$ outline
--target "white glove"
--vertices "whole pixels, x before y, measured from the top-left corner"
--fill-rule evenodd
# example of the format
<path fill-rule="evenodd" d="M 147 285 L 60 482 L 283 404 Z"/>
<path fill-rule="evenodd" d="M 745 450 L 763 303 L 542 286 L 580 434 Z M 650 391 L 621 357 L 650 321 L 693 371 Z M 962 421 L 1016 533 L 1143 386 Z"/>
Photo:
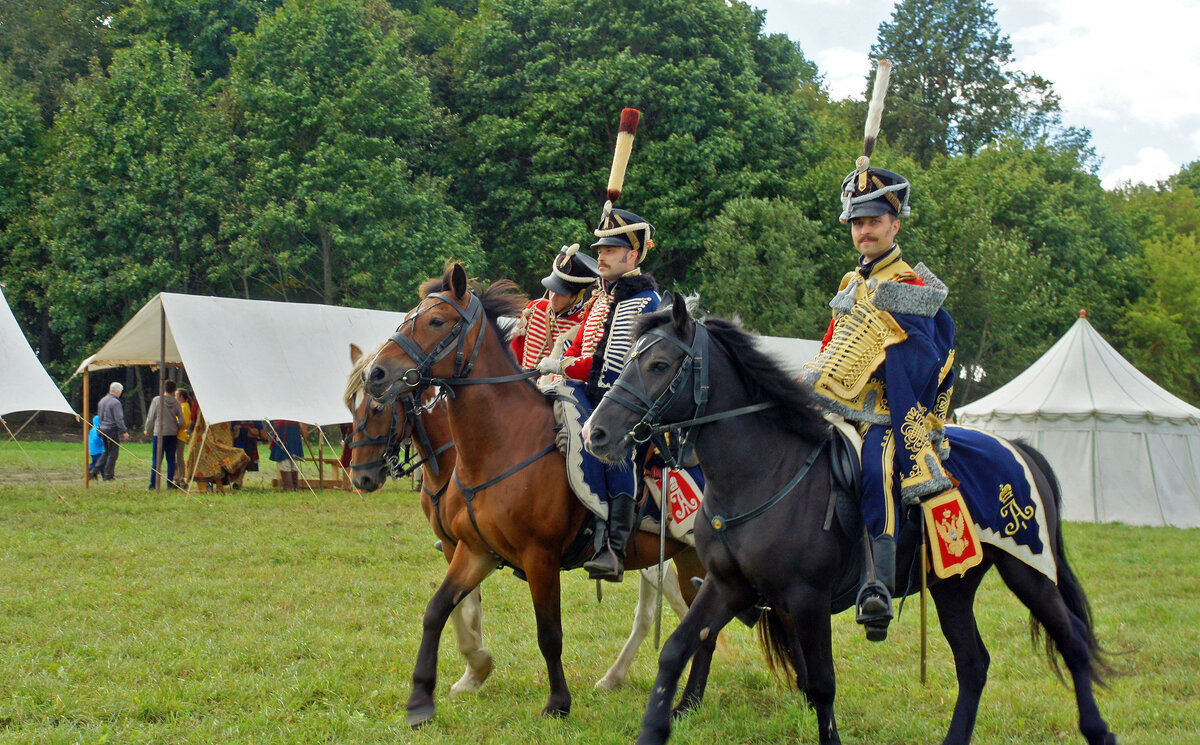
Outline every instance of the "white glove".
<path fill-rule="evenodd" d="M 564 367 L 564 362 L 563 358 L 547 357 L 539 361 L 536 366 L 536 370 L 541 374 L 561 375 Z"/>

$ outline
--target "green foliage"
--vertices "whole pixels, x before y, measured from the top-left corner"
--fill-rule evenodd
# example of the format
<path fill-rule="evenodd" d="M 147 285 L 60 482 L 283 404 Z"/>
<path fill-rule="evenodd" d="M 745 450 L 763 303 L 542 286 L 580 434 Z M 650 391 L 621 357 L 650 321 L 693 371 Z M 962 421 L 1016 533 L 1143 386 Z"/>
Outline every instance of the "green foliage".
<path fill-rule="evenodd" d="M 455 75 L 451 107 L 462 119 L 463 135 L 456 168 L 473 176 L 455 182 L 455 199 L 469 212 L 490 256 L 489 272 L 532 282 L 559 244 L 589 241 L 589 230 L 599 218 L 621 107 L 636 107 L 643 112 L 620 205 L 651 221 L 657 227 L 656 248 L 647 256 L 647 267 L 664 279 L 684 281 L 700 257 L 709 223 L 734 197 L 782 197 L 824 146 L 813 139 L 809 100 L 796 95 L 791 71 L 812 71 L 795 46 L 760 37 L 762 14 L 742 4 L 713 0 L 665 0 L 653 3 L 611 2 L 607 0 L 491 0 L 462 28 L 453 52 Z M 783 66 L 760 71 L 759 62 Z"/>
<path fill-rule="evenodd" d="M 846 247 L 822 235 L 818 223 L 807 218 L 796 204 L 782 199 L 769 200 L 742 198 L 731 201 L 713 222 L 705 243 L 700 265 L 702 306 L 716 314 L 728 317 L 738 315 L 749 328 L 769 335 L 819 338 L 829 321 L 828 299 L 839 275 L 839 248 Z"/>
<path fill-rule="evenodd" d="M 90 60 L 97 60 L 101 68 L 107 67 L 110 54 L 105 38 L 109 19 L 132 0 L 6 0 L 0 7 L 0 62 L 7 66 L 15 79 L 30 86 L 41 109 L 44 121 L 49 124 L 60 106 L 66 99 L 66 86 L 88 73 Z"/>
<path fill-rule="evenodd" d="M 254 36 L 241 36 L 230 86 L 246 170 L 237 207 L 226 227 L 234 241 L 234 271 L 248 287 L 250 280 L 288 298 L 391 307 L 410 301 L 421 279 L 439 272 L 445 260 L 456 258 L 479 265 L 478 244 L 461 215 L 446 203 L 439 154 L 450 134 L 452 120 L 431 104 L 428 83 L 406 59 L 400 38 L 368 23 L 363 6 L 343 0 L 322 0 L 312 3 L 286 2 L 279 12 L 260 23 Z"/>
<path fill-rule="evenodd" d="M 281 5 L 282 0 L 141 0 L 122 10 L 111 21 L 112 34 L 108 41 L 115 48 L 131 45 L 141 38 L 162 39 L 189 53 L 196 73 L 211 80 L 227 77 L 235 50 L 232 38 L 236 32 L 251 33 L 260 15 L 272 12 Z"/>
<path fill-rule="evenodd" d="M 96 71 L 75 89 L 73 105 L 58 118 L 51 134 L 53 153 L 38 208 L 52 263 L 46 287 L 53 325 L 69 350 L 82 350 L 114 333 L 134 310 L 159 291 L 199 291 L 207 289 L 205 268 L 217 262 L 218 217 L 230 191 L 231 153 L 221 119 L 202 103 L 189 56 L 164 42 L 145 41 L 116 53 L 107 75 Z"/>
<path fill-rule="evenodd" d="M 896 5 L 891 21 L 880 24 L 878 40 L 871 50 L 872 57 L 891 59 L 895 64 L 888 100 L 888 121 L 886 129 L 892 141 L 927 167 L 936 155 L 973 154 L 999 136 L 1020 133 L 1035 139 L 1060 122 L 1058 100 L 1047 80 L 1008 70 L 1012 46 L 995 21 L 995 11 L 988 0 L 903 0 Z"/>

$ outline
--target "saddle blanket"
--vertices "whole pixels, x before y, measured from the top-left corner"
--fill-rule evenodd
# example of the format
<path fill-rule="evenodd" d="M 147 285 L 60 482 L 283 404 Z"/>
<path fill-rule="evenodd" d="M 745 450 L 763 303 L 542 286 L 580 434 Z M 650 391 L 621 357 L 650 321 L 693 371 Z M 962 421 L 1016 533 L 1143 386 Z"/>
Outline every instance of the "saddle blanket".
<path fill-rule="evenodd" d="M 975 522 L 980 542 L 989 544 L 1017 558 L 1057 583 L 1057 569 L 1046 525 L 1044 504 L 1028 465 L 1010 441 L 985 431 L 961 425 L 946 425 L 946 439 L 950 446 L 950 455 L 942 464 L 957 482 L 968 512 Z M 826 419 L 846 436 L 856 450 L 861 451 L 862 441 L 854 427 L 837 414 L 826 414 Z"/>
<path fill-rule="evenodd" d="M 1028 464 L 1012 444 L 1003 438 L 981 430 L 960 425 L 947 425 L 946 438 L 950 446 L 950 455 L 942 464 L 952 477 L 959 481 L 959 488 L 969 512 L 977 526 L 980 542 L 997 547 L 1057 582 L 1057 569 L 1046 524 L 1043 498 L 1036 486 Z"/>

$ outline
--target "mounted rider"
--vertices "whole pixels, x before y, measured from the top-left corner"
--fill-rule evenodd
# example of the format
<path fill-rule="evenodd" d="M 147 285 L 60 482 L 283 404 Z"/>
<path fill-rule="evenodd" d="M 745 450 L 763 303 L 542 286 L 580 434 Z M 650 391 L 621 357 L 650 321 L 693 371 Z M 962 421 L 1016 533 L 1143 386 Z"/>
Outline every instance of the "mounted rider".
<path fill-rule="evenodd" d="M 880 65 L 869 114 L 864 154 L 842 184 L 841 222 L 850 224 L 851 237 L 860 255 L 855 269 L 845 274 L 831 303 L 833 317 L 817 358 L 806 366 L 804 378 L 828 403 L 829 409 L 855 423 L 862 438 L 862 511 L 870 543 L 870 558 L 857 602 L 857 622 L 866 626 L 868 640 L 885 640 L 892 614 L 891 597 L 895 590 L 896 532 L 907 508 L 938 495 L 957 496 L 956 484 L 942 467 L 950 446 L 943 433 L 953 387 L 954 323 L 942 305 L 949 291 L 923 264 L 909 266 L 895 240 L 903 217 L 909 216 L 910 183 L 898 173 L 869 166 L 890 62 Z"/>
<path fill-rule="evenodd" d="M 522 313 L 518 323 L 510 335 L 513 352 L 519 364 L 526 369 L 534 369 L 541 360 L 549 356 L 561 357 L 562 344 L 573 337 L 594 303 L 588 292 L 595 285 L 599 275 L 595 258 L 579 252 L 579 243 L 563 247 L 553 260 L 550 273 L 540 281 L 546 289 L 546 296 L 531 301 Z"/>
<path fill-rule="evenodd" d="M 656 311 L 661 299 L 654 279 L 639 268 L 653 244 L 654 226 L 635 213 L 611 206 L 619 194 L 640 111 L 625 108 L 622 113 L 615 156 L 600 224 L 594 233 L 598 240 L 591 247 L 596 250 L 600 284 L 589 312 L 562 357 L 546 357 L 536 366 L 541 373 L 565 375 L 582 417 L 586 419 L 623 370 L 632 347 L 634 321 L 639 315 Z M 597 532 L 595 556 L 583 565 L 591 578 L 618 582 L 622 579 L 625 547 L 633 529 L 636 510 L 636 476 L 632 449 L 621 463 L 601 462 L 583 449 L 581 441 L 568 443 L 568 467 L 576 457 L 588 483 L 594 483 L 607 505 L 607 516 Z"/>

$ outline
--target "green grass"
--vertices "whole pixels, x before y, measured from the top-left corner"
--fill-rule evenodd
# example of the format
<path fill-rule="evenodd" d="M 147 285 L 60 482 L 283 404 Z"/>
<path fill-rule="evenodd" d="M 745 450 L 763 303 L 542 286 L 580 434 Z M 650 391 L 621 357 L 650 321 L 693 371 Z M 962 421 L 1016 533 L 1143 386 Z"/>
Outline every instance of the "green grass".
<path fill-rule="evenodd" d="M 256 474 L 241 493 L 187 495 L 145 492 L 146 469 L 133 452 L 121 455 L 116 483 L 95 484 L 86 491 L 73 479 L 82 456 L 78 445 L 24 443 L 51 481 L 33 475 L 25 457 L 10 442 L 0 450 L 0 743 L 632 743 L 655 671 L 654 654 L 644 648 L 624 689 L 606 693 L 591 690 L 625 640 L 636 594 L 634 583 L 606 587 L 604 604 L 596 604 L 594 586 L 577 573 L 564 577 L 565 667 L 574 696 L 573 714 L 562 722 L 537 717 L 548 693 L 526 586 L 506 572 L 484 582 L 485 639 L 496 660 L 495 673 L 480 692 L 452 700 L 445 693 L 463 670 L 448 630 L 442 641 L 436 722 L 414 733 L 404 725 L 404 710 L 423 608 L 445 570 L 413 494 L 392 485 L 371 496 L 333 492 L 281 494 L 261 486 L 270 473 Z M 1103 714 L 1124 743 L 1200 743 L 1200 531 L 1070 524 L 1065 531 L 1071 559 L 1091 598 L 1101 637 L 1124 674 L 1098 693 Z M 834 619 L 839 727 L 846 743 L 939 743 L 952 711 L 955 683 L 948 649 L 932 622 L 928 686 L 918 683 L 918 614 L 910 602 L 886 644 L 869 645 L 846 613 Z M 992 573 L 981 590 L 976 609 L 993 661 L 976 731 L 975 743 L 1079 743 L 1073 697 L 1029 646 L 1027 613 Z M 797 694 L 767 674 L 751 631 L 738 627 L 726 632 L 730 650 L 717 658 L 705 705 L 678 725 L 672 743 L 816 742 L 815 721 Z"/>

